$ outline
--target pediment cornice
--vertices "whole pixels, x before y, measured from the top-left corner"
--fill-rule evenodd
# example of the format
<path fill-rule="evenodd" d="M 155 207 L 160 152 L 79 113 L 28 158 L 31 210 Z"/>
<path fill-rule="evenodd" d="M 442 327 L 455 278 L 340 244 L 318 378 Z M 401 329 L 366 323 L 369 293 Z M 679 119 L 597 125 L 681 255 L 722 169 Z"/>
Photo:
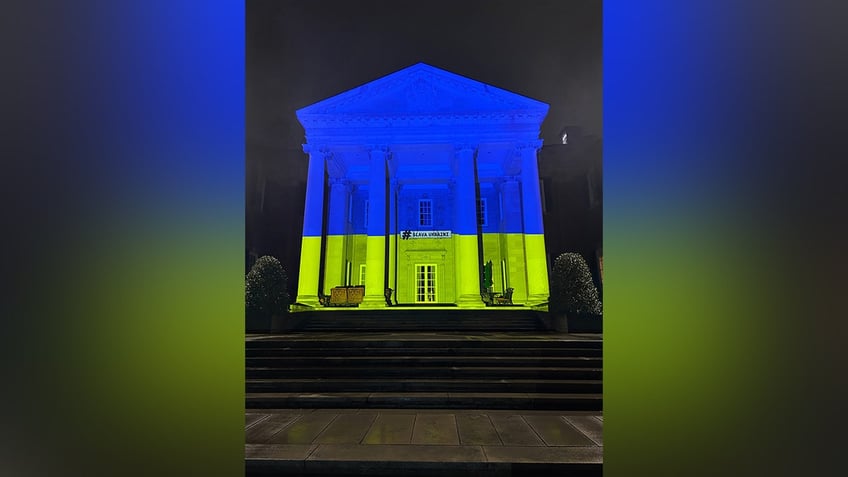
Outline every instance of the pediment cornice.
<path fill-rule="evenodd" d="M 547 104 L 421 63 L 420 63 L 296 111 L 298 118 L 305 128 L 364 127 L 396 127 L 430 125 L 449 125 L 468 122 L 527 122 L 541 124 L 548 110 Z"/>
<path fill-rule="evenodd" d="M 380 114 L 376 113 L 368 114 L 316 114 L 306 115 L 300 118 L 301 123 L 306 129 L 317 128 L 362 127 L 366 128 L 440 126 L 448 127 L 463 124 L 517 123 L 534 124 L 540 124 L 545 116 L 545 112 L 526 112 L 505 111 L 499 112 L 468 114 L 453 112 L 438 113 L 422 115 L 418 114 Z"/>

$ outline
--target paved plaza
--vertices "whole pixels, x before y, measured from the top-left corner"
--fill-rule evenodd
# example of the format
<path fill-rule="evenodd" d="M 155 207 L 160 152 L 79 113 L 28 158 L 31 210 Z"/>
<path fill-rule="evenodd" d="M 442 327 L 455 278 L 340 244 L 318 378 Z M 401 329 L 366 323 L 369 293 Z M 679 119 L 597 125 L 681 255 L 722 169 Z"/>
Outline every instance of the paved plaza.
<path fill-rule="evenodd" d="M 603 447 L 602 433 L 603 417 L 596 413 L 540 411 L 369 409 L 337 409 L 285 410 L 249 410 L 246 414 L 246 456 L 248 475 L 284 475 L 288 473 L 332 473 L 338 470 L 373 475 L 425 475 L 429 470 L 443 475 L 482 471 L 501 475 L 546 474 L 546 470 L 559 475 L 599 475 L 602 463 Z"/>

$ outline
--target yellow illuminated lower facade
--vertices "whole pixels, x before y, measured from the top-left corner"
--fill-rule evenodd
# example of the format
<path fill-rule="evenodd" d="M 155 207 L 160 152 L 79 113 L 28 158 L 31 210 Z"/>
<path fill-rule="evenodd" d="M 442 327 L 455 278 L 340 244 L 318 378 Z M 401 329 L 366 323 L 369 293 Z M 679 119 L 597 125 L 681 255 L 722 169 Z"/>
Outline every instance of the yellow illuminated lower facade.
<path fill-rule="evenodd" d="M 513 289 L 512 301 L 516 305 L 533 306 L 547 302 L 549 296 L 547 266 L 543 234 L 501 233 L 485 233 L 478 236 L 453 234 L 448 238 L 420 238 L 406 239 L 394 234 L 384 237 L 370 237 L 364 234 L 325 236 L 323 270 L 320 270 L 322 246 L 320 237 L 305 237 L 303 241 L 300 275 L 298 294 L 297 302 L 309 306 L 318 306 L 317 291 L 304 289 L 306 283 L 320 283 L 320 293 L 330 297 L 333 288 L 365 286 L 365 296 L 359 307 L 378 308 L 387 307 L 384 293 L 386 287 L 392 288 L 391 305 L 449 305 L 464 308 L 486 308 L 481 296 L 481 281 L 483 264 L 492 261 L 492 291 L 502 294 L 508 287 Z M 376 252 L 369 255 L 369 246 Z"/>

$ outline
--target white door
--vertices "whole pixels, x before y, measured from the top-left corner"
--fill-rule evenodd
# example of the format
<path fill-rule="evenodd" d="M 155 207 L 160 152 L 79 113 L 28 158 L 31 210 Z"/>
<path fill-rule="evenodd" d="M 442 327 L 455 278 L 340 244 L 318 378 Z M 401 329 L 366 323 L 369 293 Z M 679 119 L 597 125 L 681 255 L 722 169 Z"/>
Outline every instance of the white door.
<path fill-rule="evenodd" d="M 436 284 L 436 264 L 421 264 L 416 266 L 416 303 L 437 303 Z"/>

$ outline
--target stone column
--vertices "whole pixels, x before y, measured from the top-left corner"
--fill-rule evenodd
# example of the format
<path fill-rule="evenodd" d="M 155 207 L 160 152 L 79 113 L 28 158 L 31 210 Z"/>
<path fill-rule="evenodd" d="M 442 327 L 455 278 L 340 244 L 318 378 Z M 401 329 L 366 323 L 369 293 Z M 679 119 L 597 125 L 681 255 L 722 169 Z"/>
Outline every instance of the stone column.
<path fill-rule="evenodd" d="M 309 161 L 304 212 L 303 217 L 303 226 L 297 296 L 296 302 L 308 306 L 318 306 L 318 292 L 321 257 L 321 242 L 323 230 L 323 209 L 325 158 L 328 152 L 326 149 L 307 144 L 303 146 L 303 151 L 309 154 Z"/>
<path fill-rule="evenodd" d="M 328 228 L 326 237 L 324 287 L 324 293 L 328 295 L 333 287 L 344 285 L 346 271 L 345 254 L 345 245 L 350 187 L 349 182 L 342 178 L 335 178 L 330 181 L 330 195 L 328 209 Z"/>
<path fill-rule="evenodd" d="M 386 225 L 386 166 L 387 147 L 371 147 L 370 154 L 369 195 L 365 281 L 365 296 L 360 306 L 364 308 L 384 308 L 386 304 L 384 293 L 385 289 Z"/>
<path fill-rule="evenodd" d="M 458 145 L 455 149 L 457 168 L 455 204 L 456 211 L 454 229 L 455 259 L 457 287 L 457 305 L 467 308 L 486 307 L 481 298 L 481 279 L 478 247 L 475 163 L 475 146 L 467 145 Z"/>
<path fill-rule="evenodd" d="M 521 162 L 522 201 L 523 211 L 525 255 L 526 259 L 527 281 L 528 294 L 526 304 L 531 306 L 549 301 L 549 290 L 541 198 L 539 183 L 537 152 L 542 144 L 541 139 L 527 143 L 517 145 L 517 151 L 520 155 Z"/>
<path fill-rule="evenodd" d="M 389 199 L 389 203 L 386 207 L 389 215 L 388 244 L 388 266 L 387 287 L 393 288 L 392 303 L 396 302 L 397 284 L 397 242 L 398 238 L 397 233 L 397 206 L 397 197 L 399 189 L 399 183 L 397 177 L 390 177 Z"/>
<path fill-rule="evenodd" d="M 513 287 L 513 303 L 526 303 L 527 294 L 525 245 L 523 230 L 522 201 L 520 184 L 516 176 L 507 176 L 501 186 L 503 210 L 503 220 L 502 231 L 504 235 L 502 243 L 504 248 L 502 254 L 506 262 L 506 287 Z"/>

